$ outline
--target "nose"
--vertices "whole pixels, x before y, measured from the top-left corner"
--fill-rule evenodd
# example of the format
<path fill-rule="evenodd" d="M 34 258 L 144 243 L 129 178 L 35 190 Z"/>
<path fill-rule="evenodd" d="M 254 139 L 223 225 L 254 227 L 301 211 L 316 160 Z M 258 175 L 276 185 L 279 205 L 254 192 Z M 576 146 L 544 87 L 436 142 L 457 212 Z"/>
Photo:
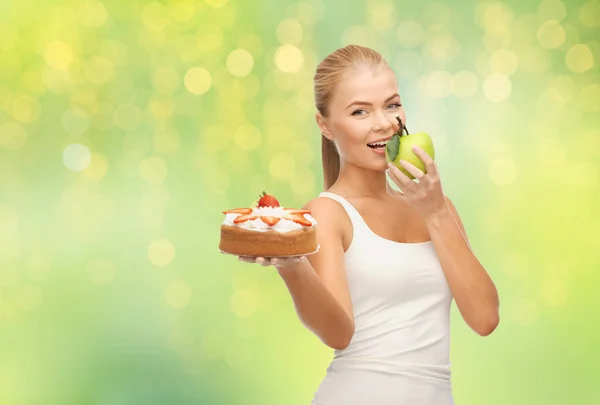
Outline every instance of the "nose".
<path fill-rule="evenodd" d="M 386 132 L 390 130 L 392 128 L 393 124 L 389 117 L 382 113 L 379 114 L 378 113 L 375 119 L 376 119 L 373 130 L 377 132 Z"/>

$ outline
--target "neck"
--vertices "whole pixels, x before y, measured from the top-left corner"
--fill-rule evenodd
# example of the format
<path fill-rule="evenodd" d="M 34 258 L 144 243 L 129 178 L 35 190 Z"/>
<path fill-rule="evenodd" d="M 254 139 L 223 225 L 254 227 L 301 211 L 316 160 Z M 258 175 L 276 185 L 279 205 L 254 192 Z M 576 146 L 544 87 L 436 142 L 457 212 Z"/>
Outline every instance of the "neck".
<path fill-rule="evenodd" d="M 387 181 L 385 171 L 380 171 L 364 169 L 348 163 L 342 163 L 339 176 L 333 188 L 336 189 L 350 197 L 371 197 L 380 198 L 384 197 L 389 193 L 391 189 Z"/>

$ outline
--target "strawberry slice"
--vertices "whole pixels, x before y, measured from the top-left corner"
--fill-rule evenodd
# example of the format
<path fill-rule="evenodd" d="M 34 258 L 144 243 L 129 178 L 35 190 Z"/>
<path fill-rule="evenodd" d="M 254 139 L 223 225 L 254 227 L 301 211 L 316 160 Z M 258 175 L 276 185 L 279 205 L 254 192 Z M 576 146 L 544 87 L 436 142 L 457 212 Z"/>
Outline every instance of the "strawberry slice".
<path fill-rule="evenodd" d="M 260 216 L 261 220 L 266 224 L 270 226 L 274 226 L 276 224 L 280 221 L 280 219 L 279 217 L 267 216 Z"/>
<path fill-rule="evenodd" d="M 240 223 L 245 222 L 249 220 L 253 220 L 257 218 L 256 216 L 248 215 L 241 215 L 237 217 L 236 217 L 233 222 L 237 224 L 238 223 Z"/>
<path fill-rule="evenodd" d="M 301 225 L 309 227 L 313 224 L 302 215 L 300 214 L 290 214 L 285 217 L 285 218 Z"/>
<path fill-rule="evenodd" d="M 290 208 L 284 208 L 285 211 L 289 214 L 297 214 L 301 215 L 306 214 L 311 214 L 311 211 L 307 210 L 296 209 Z"/>
<path fill-rule="evenodd" d="M 248 215 L 252 213 L 252 209 L 250 208 L 238 208 L 229 210 L 223 212 L 223 214 L 231 214 L 233 213 L 237 214 Z"/>

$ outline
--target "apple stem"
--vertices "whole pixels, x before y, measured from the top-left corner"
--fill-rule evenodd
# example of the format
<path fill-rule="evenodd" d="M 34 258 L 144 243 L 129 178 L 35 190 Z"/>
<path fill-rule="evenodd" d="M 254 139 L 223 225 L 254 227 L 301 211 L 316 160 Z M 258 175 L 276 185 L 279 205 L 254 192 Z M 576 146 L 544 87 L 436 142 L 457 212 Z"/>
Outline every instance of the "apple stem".
<path fill-rule="evenodd" d="M 400 136 L 403 136 L 403 132 L 406 131 L 406 135 L 409 135 L 408 129 L 407 128 L 403 123 L 401 119 L 397 114 L 396 117 L 396 118 L 399 123 L 400 127 Z"/>

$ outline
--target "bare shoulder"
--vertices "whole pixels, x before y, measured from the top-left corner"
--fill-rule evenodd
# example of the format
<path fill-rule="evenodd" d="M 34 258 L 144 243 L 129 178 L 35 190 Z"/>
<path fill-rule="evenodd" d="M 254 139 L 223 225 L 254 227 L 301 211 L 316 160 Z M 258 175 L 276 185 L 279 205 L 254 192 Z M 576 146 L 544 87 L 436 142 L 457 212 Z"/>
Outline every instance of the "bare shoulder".
<path fill-rule="evenodd" d="M 343 307 L 352 320 L 353 313 L 346 275 L 344 257 L 345 245 L 347 238 L 347 226 L 350 221 L 345 212 L 344 208 L 336 201 L 326 197 L 318 197 L 306 203 L 302 209 L 309 210 L 317 222 L 316 231 L 316 236 L 319 252 L 307 257 L 313 268 L 329 290 Z"/>
<path fill-rule="evenodd" d="M 319 217 L 320 218 L 325 221 L 333 223 L 345 216 L 345 211 L 341 205 L 336 201 L 330 198 L 324 197 L 316 197 L 304 205 L 303 209 L 311 211 L 312 216 L 319 221 Z"/>
<path fill-rule="evenodd" d="M 312 216 L 317 220 L 317 232 L 329 238 L 337 238 L 341 240 L 345 250 L 348 247 L 352 233 L 352 224 L 345 210 L 339 202 L 327 197 L 318 197 L 309 201 L 303 208 L 310 211 Z"/>

